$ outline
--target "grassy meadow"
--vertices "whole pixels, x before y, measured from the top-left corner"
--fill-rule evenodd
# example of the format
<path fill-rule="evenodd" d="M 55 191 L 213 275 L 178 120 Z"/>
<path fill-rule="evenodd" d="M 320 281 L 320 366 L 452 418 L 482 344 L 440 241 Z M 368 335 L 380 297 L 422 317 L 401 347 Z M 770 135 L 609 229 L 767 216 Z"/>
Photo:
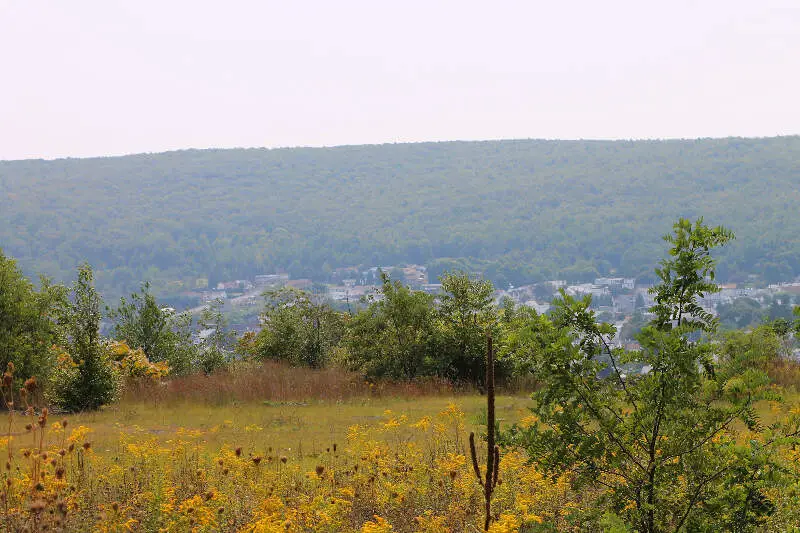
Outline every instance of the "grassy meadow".
<path fill-rule="evenodd" d="M 469 461 L 468 436 L 485 432 L 485 397 L 440 383 L 374 384 L 353 381 L 350 374 L 269 365 L 210 377 L 198 376 L 128 391 L 123 399 L 98 411 L 63 416 L 45 412 L 11 412 L 2 445 L 7 456 L 5 483 L 0 493 L 4 509 L 0 526 L 4 531 L 240 531 L 245 532 L 300 531 L 403 531 L 434 532 L 482 530 L 482 494 Z M 547 480 L 520 455 L 504 454 L 495 500 L 496 518 L 492 531 L 516 531 L 524 523 L 568 523 L 571 507 L 562 505 L 572 497 L 565 479 Z M 524 422 L 530 400 L 521 394 L 497 397 L 497 415 L 502 423 Z M 204 392 L 203 399 L 182 393 L 186 387 Z"/>
<path fill-rule="evenodd" d="M 43 412 L 11 412 L 0 452 L 7 454 L 5 483 L 0 490 L 0 502 L 4 507 L 0 527 L 4 531 L 55 531 L 274 532 L 451 533 L 483 530 L 483 495 L 470 460 L 468 433 L 484 434 L 486 421 L 485 396 L 440 382 L 368 383 L 342 371 L 301 369 L 269 363 L 211 376 L 191 376 L 160 384 L 128 388 L 123 399 L 98 411 L 66 415 Z M 547 477 L 519 451 L 507 450 L 501 456 L 498 484 L 493 497 L 491 532 L 595 531 L 585 519 L 598 495 L 572 491 L 569 476 Z M 497 417 L 501 424 L 531 424 L 530 399 L 524 392 L 497 396 Z M 766 423 L 772 418 L 775 405 L 763 402 L 757 406 Z M 785 464 L 796 465 L 800 456 L 787 448 Z M 484 465 L 485 443 L 478 438 L 479 465 Z M 788 404 L 795 405 L 799 396 L 791 389 Z M 787 376 L 797 370 L 778 369 Z"/>
<path fill-rule="evenodd" d="M 311 461 L 334 443 L 345 443 L 349 428 L 356 426 L 374 426 L 384 422 L 390 412 L 416 422 L 427 416 L 435 417 L 452 406 L 464 414 L 459 420 L 461 435 L 457 435 L 453 426 L 452 438 L 466 439 L 470 431 L 485 432 L 485 398 L 477 394 L 422 396 L 412 398 L 392 397 L 361 397 L 335 402 L 310 399 L 306 401 L 262 401 L 211 407 L 188 402 L 163 405 L 128 400 L 97 412 L 64 416 L 70 427 L 85 426 L 92 429 L 89 438 L 98 454 L 119 454 L 120 435 L 135 435 L 151 437 L 164 446 L 179 433 L 202 435 L 201 442 L 212 451 L 234 445 L 255 453 L 264 453 L 269 445 L 275 454 Z M 497 414 L 502 421 L 516 422 L 525 417 L 530 400 L 524 397 L 500 396 L 497 400 Z M 412 441 L 420 440 L 412 435 Z"/>

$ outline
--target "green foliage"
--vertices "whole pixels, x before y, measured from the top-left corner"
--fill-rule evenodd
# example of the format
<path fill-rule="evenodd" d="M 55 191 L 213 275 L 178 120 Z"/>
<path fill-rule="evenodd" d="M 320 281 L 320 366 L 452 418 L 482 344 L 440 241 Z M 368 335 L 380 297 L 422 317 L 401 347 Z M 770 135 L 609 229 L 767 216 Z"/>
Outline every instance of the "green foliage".
<path fill-rule="evenodd" d="M 773 362 L 779 358 L 781 353 L 781 335 L 770 325 L 762 325 L 748 332 L 739 330 L 727 332 L 723 335 L 718 354 L 719 367 L 732 376 L 739 375 L 749 371 L 764 371 L 769 363 Z"/>
<path fill-rule="evenodd" d="M 153 362 L 167 362 L 172 374 L 179 375 L 189 372 L 197 356 L 191 341 L 191 317 L 187 314 L 175 314 L 171 311 L 160 307 L 150 289 L 149 283 L 143 283 L 140 292 L 131 294 L 130 299 L 121 298 L 118 308 L 109 311 L 109 316 L 114 322 L 113 334 L 115 339 L 126 342 L 132 349 L 142 349 L 148 359 Z"/>
<path fill-rule="evenodd" d="M 349 323 L 349 331 L 346 342 L 349 366 L 372 377 L 388 377 L 410 379 L 419 376 L 433 375 L 482 386 L 486 374 L 485 341 L 487 333 L 500 334 L 498 311 L 493 302 L 494 289 L 491 282 L 457 271 L 440 276 L 443 291 L 438 299 L 421 291 L 414 291 L 382 272 L 382 285 L 379 297 L 368 300 L 369 305 L 358 312 Z M 502 315 L 511 316 L 515 313 L 513 304 L 506 301 Z M 498 377 L 503 375 L 504 365 L 498 365 Z"/>
<path fill-rule="evenodd" d="M 642 351 L 628 352 L 608 345 L 615 328 L 597 322 L 588 297 L 578 301 L 563 292 L 550 318 L 532 314 L 508 340 L 504 355 L 535 375 L 542 385 L 534 394 L 537 422 L 529 427 L 513 427 L 504 435 L 505 444 L 525 447 L 532 459 L 553 473 L 573 472 L 575 485 L 599 497 L 598 506 L 608 511 L 604 521 L 619 530 L 619 519 L 631 530 L 649 533 L 668 531 L 750 531 L 774 509 L 768 497 L 773 463 L 771 443 L 795 440 L 798 427 L 773 425 L 766 431 L 755 414 L 754 403 L 758 398 L 773 398 L 762 365 L 774 355 L 775 339 L 768 327 L 746 336 L 729 336 L 720 346 L 707 340 L 715 332 L 716 322 L 696 304 L 696 298 L 716 289 L 713 284 L 715 265 L 708 251 L 730 239 L 728 231 L 682 220 L 674 225 L 669 258 L 663 261 L 657 273 L 662 282 L 655 288 L 655 319 L 638 336 Z M 629 375 L 621 369 L 635 363 L 644 366 L 645 373 Z M 738 424 L 760 437 L 738 439 Z"/>
<path fill-rule="evenodd" d="M 626 321 L 621 329 L 619 334 L 622 339 L 633 340 L 647 323 L 643 313 L 639 308 L 633 314 L 630 320 Z"/>
<path fill-rule="evenodd" d="M 721 290 L 714 282 L 715 276 L 715 263 L 710 254 L 710 249 L 725 244 L 733 238 L 733 233 L 722 227 L 710 228 L 704 225 L 702 217 L 693 225 L 688 219 L 681 219 L 673 225 L 674 234 L 664 236 L 664 240 L 673 245 L 669 250 L 670 258 L 662 260 L 659 267 L 655 271 L 661 282 L 650 288 L 649 292 L 655 296 L 655 304 L 650 311 L 655 313 L 654 326 L 662 330 L 674 327 L 694 329 L 709 332 L 714 330 L 717 324 L 713 316 L 704 310 L 695 300 L 700 297 Z"/>
<path fill-rule="evenodd" d="M 18 381 L 35 375 L 42 383 L 47 381 L 54 364 L 53 346 L 59 344 L 63 338 L 59 323 L 66 309 L 66 299 L 67 289 L 59 285 L 52 285 L 46 278 L 42 278 L 38 292 L 23 275 L 13 259 L 7 258 L 0 249 L 0 364 L 5 368 L 9 362 L 14 362 Z"/>
<path fill-rule="evenodd" d="M 350 366 L 363 372 L 370 377 L 382 376 L 408 379 L 432 373 L 436 363 L 433 350 L 435 343 L 435 314 L 432 296 L 420 291 L 413 291 L 398 281 L 392 281 L 386 273 L 382 273 L 382 284 L 380 297 L 352 318 L 347 339 Z"/>
<path fill-rule="evenodd" d="M 66 351 L 58 369 L 54 374 L 51 392 L 51 400 L 61 408 L 71 411 L 93 410 L 114 400 L 119 384 L 113 361 L 106 345 L 99 332 L 101 301 L 94 287 L 92 269 L 87 265 L 82 265 L 78 271 L 78 278 L 73 286 L 72 295 L 65 326 L 66 334 Z"/>
<path fill-rule="evenodd" d="M 201 314 L 199 322 L 201 328 L 206 328 L 212 332 L 203 339 L 199 347 L 198 366 L 205 374 L 211 374 L 226 367 L 230 363 L 233 353 L 233 348 L 235 344 L 236 333 L 228 329 L 227 321 L 222 313 L 221 308 L 224 303 L 220 300 L 216 300 L 205 307 Z"/>
<path fill-rule="evenodd" d="M 84 258 L 97 267 L 98 286 L 109 299 L 134 291 L 141 280 L 151 279 L 158 294 L 177 293 L 193 287 L 195 278 L 207 278 L 213 283 L 286 269 L 295 277 L 325 278 L 326 266 L 383 265 L 411 262 L 430 265 L 433 278 L 448 270 L 478 271 L 500 288 L 548 279 L 590 280 L 600 274 L 651 277 L 659 251 L 658 233 L 679 217 L 706 215 L 735 230 L 741 239 L 724 251 L 723 279 L 744 280 L 751 272 L 770 282 L 800 276 L 800 219 L 795 214 L 800 201 L 800 177 L 795 169 L 800 155 L 800 136 L 763 139 L 717 139 L 662 141 L 506 141 L 433 143 L 265 150 L 198 150 L 108 158 L 0 162 L 0 243 L 28 275 L 41 271 L 65 281 Z"/>
<path fill-rule="evenodd" d="M 261 318 L 262 328 L 245 350 L 250 355 L 263 360 L 270 359 L 284 360 L 296 365 L 305 365 L 313 367 L 324 367 L 332 358 L 345 332 L 345 320 L 343 315 L 335 311 L 325 302 L 318 301 L 313 295 L 293 288 L 282 288 L 265 293 L 266 303 L 264 312 Z"/>
<path fill-rule="evenodd" d="M 730 304 L 722 303 L 717 307 L 718 317 L 721 325 L 728 329 L 743 329 L 759 323 L 763 317 L 764 313 L 759 302 L 750 298 L 743 297 L 733 300 Z"/>
<path fill-rule="evenodd" d="M 444 274 L 441 279 L 443 293 L 440 298 L 437 314 L 440 324 L 437 342 L 437 371 L 440 375 L 456 380 L 482 385 L 486 372 L 485 342 L 486 334 L 492 332 L 495 328 L 497 317 L 493 300 L 494 286 L 487 280 L 471 277 L 466 272 L 458 271 Z"/>

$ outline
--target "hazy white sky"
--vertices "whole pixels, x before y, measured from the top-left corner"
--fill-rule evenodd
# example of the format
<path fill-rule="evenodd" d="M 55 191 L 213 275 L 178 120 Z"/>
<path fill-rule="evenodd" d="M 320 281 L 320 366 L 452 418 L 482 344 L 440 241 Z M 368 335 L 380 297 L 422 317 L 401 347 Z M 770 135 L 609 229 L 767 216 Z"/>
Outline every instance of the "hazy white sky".
<path fill-rule="evenodd" d="M 357 144 L 433 140 L 516 138 L 642 138 L 726 136 L 767 136 L 800 133 L 800 0 L 649 1 L 578 0 L 518 1 L 308 1 L 0 0 L 0 159 L 105 155 L 188 148 Z"/>

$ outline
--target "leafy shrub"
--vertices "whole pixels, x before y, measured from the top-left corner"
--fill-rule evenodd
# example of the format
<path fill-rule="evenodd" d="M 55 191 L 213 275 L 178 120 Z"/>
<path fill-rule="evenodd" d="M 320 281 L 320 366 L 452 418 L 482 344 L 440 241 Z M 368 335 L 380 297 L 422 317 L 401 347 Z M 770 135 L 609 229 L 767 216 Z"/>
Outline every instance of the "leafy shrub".
<path fill-rule="evenodd" d="M 73 287 L 73 297 L 68 309 L 66 324 L 66 347 L 58 354 L 56 367 L 51 378 L 50 399 L 56 405 L 68 411 L 91 410 L 112 402 L 115 398 L 119 388 L 119 375 L 114 365 L 109 349 L 99 334 L 100 312 L 100 299 L 94 287 L 92 269 L 87 265 L 82 265 L 78 272 L 78 278 Z"/>

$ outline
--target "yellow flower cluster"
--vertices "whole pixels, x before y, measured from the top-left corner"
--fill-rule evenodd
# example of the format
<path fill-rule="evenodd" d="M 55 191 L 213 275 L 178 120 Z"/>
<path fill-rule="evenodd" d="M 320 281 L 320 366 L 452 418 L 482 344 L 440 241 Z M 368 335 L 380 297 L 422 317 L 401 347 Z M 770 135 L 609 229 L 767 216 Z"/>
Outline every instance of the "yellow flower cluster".
<path fill-rule="evenodd" d="M 142 349 L 132 349 L 124 342 L 113 342 L 109 343 L 109 349 L 112 358 L 117 364 L 122 376 L 126 378 L 149 378 L 155 380 L 159 380 L 167 376 L 170 370 L 166 362 L 150 362 Z"/>
<path fill-rule="evenodd" d="M 30 441 L 23 445 L 14 429 L 28 421 L 26 417 L 8 423 L 13 430 L 0 444 L 0 453 L 7 452 L 9 463 L 5 468 L 0 519 L 12 530 L 52 530 L 59 531 L 88 530 L 106 532 L 151 531 L 199 533 L 225 531 L 247 533 L 326 532 L 379 533 L 392 532 L 443 533 L 482 530 L 484 502 L 464 442 L 464 413 L 452 404 L 438 414 L 411 421 L 405 415 L 387 412 L 372 424 L 349 427 L 347 442 L 333 444 L 322 453 L 303 454 L 269 447 L 269 430 L 247 426 L 245 431 L 257 431 L 264 444 L 262 449 L 245 449 L 232 443 L 217 450 L 206 441 L 218 428 L 173 430 L 169 435 L 155 435 L 143 429 L 121 432 L 114 449 L 95 452 L 90 442 L 91 430 L 83 425 L 67 431 L 66 424 L 32 424 Z M 566 478 L 549 479 L 528 463 L 523 455 L 512 451 L 502 456 L 499 482 L 493 504 L 493 533 L 507 533 L 544 523 L 560 531 L 571 531 L 570 516 L 580 508 Z"/>

